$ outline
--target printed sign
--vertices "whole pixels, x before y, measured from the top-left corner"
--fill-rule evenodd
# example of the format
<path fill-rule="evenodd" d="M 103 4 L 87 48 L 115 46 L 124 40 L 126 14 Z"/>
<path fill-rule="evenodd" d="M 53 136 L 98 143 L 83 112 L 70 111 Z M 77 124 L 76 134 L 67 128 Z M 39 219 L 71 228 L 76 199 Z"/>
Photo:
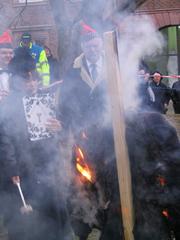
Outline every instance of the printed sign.
<path fill-rule="evenodd" d="M 27 123 L 28 131 L 30 138 L 31 141 L 34 141 L 51 137 L 51 133 L 47 130 L 46 125 L 49 119 L 54 118 L 56 117 L 55 110 L 55 96 L 52 94 L 38 94 L 34 96 L 27 96 L 23 98 L 23 102 Z"/>

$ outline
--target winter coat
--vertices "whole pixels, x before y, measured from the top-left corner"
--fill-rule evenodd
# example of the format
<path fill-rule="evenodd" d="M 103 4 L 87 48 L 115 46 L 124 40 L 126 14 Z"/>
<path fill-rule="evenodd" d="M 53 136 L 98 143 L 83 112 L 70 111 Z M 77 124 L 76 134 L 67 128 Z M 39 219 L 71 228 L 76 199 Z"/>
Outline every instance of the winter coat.
<path fill-rule="evenodd" d="M 101 78 L 97 84 L 92 81 L 85 59 L 86 58 L 82 55 L 76 59 L 74 63 L 73 68 L 70 70 L 65 78 L 61 88 L 60 101 L 60 105 L 61 119 L 64 124 L 66 130 L 70 125 L 73 131 L 77 133 L 95 124 L 103 124 L 104 119 L 104 115 L 107 109 L 108 100 L 107 99 L 107 93 L 106 84 L 104 80 L 104 74 Z"/>
<path fill-rule="evenodd" d="M 175 113 L 178 114 L 180 113 L 180 80 L 176 82 L 172 85 L 172 98 L 174 110 Z"/>
<path fill-rule="evenodd" d="M 170 99 L 170 90 L 165 84 L 161 82 L 158 84 L 156 84 L 153 80 L 150 84 L 150 86 L 152 89 L 154 93 L 155 97 L 155 101 L 152 105 L 152 109 L 158 112 L 165 114 L 167 110 L 165 107 L 165 104 L 168 104 Z"/>

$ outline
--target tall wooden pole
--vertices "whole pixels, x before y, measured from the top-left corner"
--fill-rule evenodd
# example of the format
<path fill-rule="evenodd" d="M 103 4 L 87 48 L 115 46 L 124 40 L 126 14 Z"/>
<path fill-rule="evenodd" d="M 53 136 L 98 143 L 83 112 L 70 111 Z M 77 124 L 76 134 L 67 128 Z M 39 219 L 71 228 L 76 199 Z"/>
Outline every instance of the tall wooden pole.
<path fill-rule="evenodd" d="M 131 176 L 130 167 L 128 154 L 126 141 L 125 134 L 125 124 L 123 104 L 123 87 L 121 79 L 119 64 L 117 47 L 116 36 L 115 32 L 108 32 L 104 34 L 105 54 L 107 74 L 108 88 L 110 98 L 110 102 L 112 111 L 112 119 L 114 135 L 115 149 L 117 165 L 119 184 L 122 215 L 124 234 L 125 240 L 134 240 L 133 233 L 133 212 L 132 199 Z"/>

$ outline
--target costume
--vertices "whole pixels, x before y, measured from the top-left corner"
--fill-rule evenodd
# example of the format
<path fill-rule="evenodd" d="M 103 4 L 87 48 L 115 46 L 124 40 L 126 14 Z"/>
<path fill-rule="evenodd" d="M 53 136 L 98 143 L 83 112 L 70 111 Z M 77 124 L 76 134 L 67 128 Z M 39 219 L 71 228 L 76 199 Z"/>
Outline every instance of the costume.
<path fill-rule="evenodd" d="M 180 113 L 180 80 L 176 82 L 172 85 L 172 98 L 174 110 L 175 113 L 178 114 Z"/>
<path fill-rule="evenodd" d="M 154 93 L 155 97 L 155 101 L 152 105 L 152 109 L 158 112 L 165 114 L 167 110 L 164 105 L 169 103 L 170 97 L 170 90 L 166 85 L 161 82 L 158 84 L 153 81 L 150 84 L 150 86 L 152 89 Z"/>
<path fill-rule="evenodd" d="M 1 135 L 0 140 L 1 162 L 4 166 L 3 185 L 3 193 L 5 209 L 4 210 L 5 221 L 9 234 L 9 239 L 18 240 L 28 240 L 35 239 L 42 240 L 46 239 L 50 240 L 69 239 L 68 237 L 70 233 L 65 202 L 61 194 L 63 191 L 60 184 L 58 184 L 58 170 L 64 168 L 59 165 L 58 139 L 54 136 L 31 142 L 28 130 L 22 98 L 24 97 L 24 93 L 20 91 L 12 91 L 11 93 L 7 98 L 2 105 L 0 110 L 1 112 L 0 133 Z M 12 182 L 11 177 L 13 176 L 20 176 L 21 184 L 27 203 L 31 205 L 34 211 L 26 216 L 19 212 L 22 205 L 17 188 Z"/>

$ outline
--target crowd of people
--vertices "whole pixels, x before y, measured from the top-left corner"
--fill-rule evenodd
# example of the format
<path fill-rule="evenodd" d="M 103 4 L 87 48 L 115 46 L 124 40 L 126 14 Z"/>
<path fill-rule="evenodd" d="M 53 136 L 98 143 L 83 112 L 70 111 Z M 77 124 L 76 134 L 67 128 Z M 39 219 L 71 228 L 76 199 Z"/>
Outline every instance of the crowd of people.
<path fill-rule="evenodd" d="M 151 75 L 147 69 L 147 66 L 140 65 L 139 74 L 140 83 L 139 88 L 139 95 L 141 99 L 141 107 L 144 108 L 164 114 L 166 114 L 168 110 L 168 105 L 171 99 L 173 103 L 174 112 L 175 114 L 179 114 L 180 113 L 179 104 L 180 99 L 179 96 L 179 80 L 175 82 L 172 86 L 172 88 L 167 87 L 163 82 L 163 74 L 158 71 L 153 72 Z"/>
<path fill-rule="evenodd" d="M 82 54 L 75 59 L 72 66 L 63 78 L 63 82 L 54 88 L 53 84 L 61 79 L 58 61 L 53 58 L 50 48 L 46 46 L 41 47 L 33 43 L 32 37 L 28 32 L 22 35 L 19 46 L 14 51 L 10 42 L 0 43 L 0 143 L 0 160 L 1 164 L 0 177 L 0 184 L 1 198 L 0 207 L 9 240 L 69 240 L 76 239 L 83 240 L 90 239 L 92 233 L 96 233 L 96 239 L 105 240 L 115 240 L 124 239 L 117 171 L 112 127 L 107 90 L 105 61 L 102 36 L 97 32 L 89 27 L 87 32 L 81 36 L 81 44 Z M 135 222 L 133 231 L 136 240 L 153 239 L 180 239 L 180 213 L 180 181 L 179 177 L 180 169 L 180 143 L 176 131 L 163 116 L 167 111 L 170 98 L 173 102 L 175 113 L 180 113 L 179 103 L 180 95 L 179 83 L 175 83 L 171 90 L 162 81 L 162 74 L 157 71 L 150 75 L 145 64 L 141 64 L 137 73 L 138 89 L 138 95 L 141 102 L 136 112 L 126 114 L 126 136 L 132 172 L 132 186 Z M 80 185 L 76 179 L 77 172 L 76 165 L 77 159 L 76 155 L 77 147 L 86 152 L 87 162 L 91 167 L 95 175 L 94 180 L 85 185 Z M 72 181 L 69 185 L 62 176 L 66 171 L 60 149 L 66 148 L 70 133 L 73 137 L 72 156 L 72 176 L 69 176 Z"/>

